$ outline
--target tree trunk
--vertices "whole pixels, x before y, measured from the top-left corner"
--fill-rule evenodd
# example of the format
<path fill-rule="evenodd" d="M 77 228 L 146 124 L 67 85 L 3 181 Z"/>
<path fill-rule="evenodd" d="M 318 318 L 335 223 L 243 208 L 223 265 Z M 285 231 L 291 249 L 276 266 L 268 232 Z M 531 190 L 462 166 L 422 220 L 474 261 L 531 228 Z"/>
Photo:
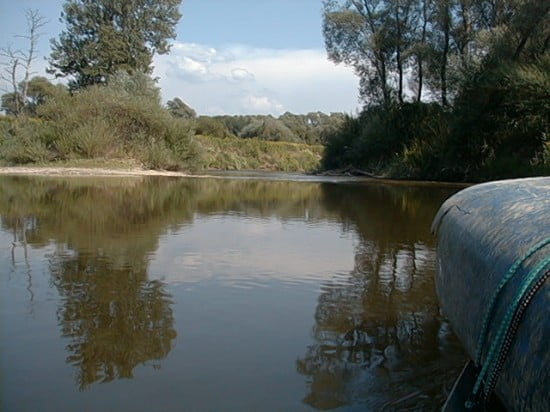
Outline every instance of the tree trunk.
<path fill-rule="evenodd" d="M 449 49 L 450 35 L 450 29 L 449 2 L 445 1 L 442 12 L 442 26 L 444 38 L 443 48 L 441 57 L 440 78 L 441 98 L 441 102 L 443 106 L 447 106 L 448 103 L 447 98 L 447 65 Z"/>
<path fill-rule="evenodd" d="M 394 7 L 394 13 L 396 28 L 396 58 L 398 74 L 398 97 L 399 103 L 403 103 L 403 65 L 401 55 L 401 48 L 402 40 L 401 25 L 399 17 L 399 0 Z"/>
<path fill-rule="evenodd" d="M 15 58 L 11 67 L 11 74 L 10 72 L 13 92 L 14 98 L 14 105 L 15 113 L 14 111 L 15 116 L 19 116 L 21 109 L 19 103 L 19 94 L 17 84 L 16 73 L 17 75 L 17 67 L 19 64 L 19 59 Z"/>
<path fill-rule="evenodd" d="M 423 83 L 423 54 L 422 56 L 423 51 L 421 50 L 418 54 L 417 58 L 418 60 L 418 88 L 416 101 L 421 102 Z M 422 14 L 423 22 L 422 29 L 421 44 L 424 48 L 426 41 L 427 24 L 428 20 L 427 12 L 428 4 L 428 0 L 422 0 Z"/>

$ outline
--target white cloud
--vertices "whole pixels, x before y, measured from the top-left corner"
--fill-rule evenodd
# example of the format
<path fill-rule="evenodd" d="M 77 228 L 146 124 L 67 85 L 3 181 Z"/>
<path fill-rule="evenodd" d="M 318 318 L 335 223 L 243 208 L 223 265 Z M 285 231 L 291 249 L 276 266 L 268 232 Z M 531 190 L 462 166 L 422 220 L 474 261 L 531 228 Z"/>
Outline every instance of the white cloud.
<path fill-rule="evenodd" d="M 249 81 L 253 80 L 255 79 L 254 74 L 243 68 L 236 68 L 231 70 L 231 79 L 236 82 Z"/>
<path fill-rule="evenodd" d="M 183 57 L 179 63 L 175 67 L 177 71 L 179 71 L 178 75 L 184 78 L 195 79 L 201 81 L 207 81 L 211 75 L 208 68 L 206 64 L 200 62 L 193 59 L 189 57 Z"/>
<path fill-rule="evenodd" d="M 253 113 L 262 114 L 281 114 L 285 111 L 285 107 L 282 104 L 275 100 L 273 100 L 266 96 L 262 96 L 248 95 L 241 100 L 243 108 L 248 109 Z"/>
<path fill-rule="evenodd" d="M 242 45 L 233 45 L 218 49 L 198 44 L 177 42 L 173 47 L 169 55 L 155 57 L 155 76 L 159 77 L 163 95 L 166 100 L 177 96 L 184 99 L 201 114 L 280 114 L 286 110 L 296 113 L 306 113 L 312 111 L 334 112 L 338 111 L 353 112 L 358 108 L 357 97 L 358 80 L 349 68 L 335 65 L 326 59 L 325 50 L 286 50 L 253 48 Z"/>

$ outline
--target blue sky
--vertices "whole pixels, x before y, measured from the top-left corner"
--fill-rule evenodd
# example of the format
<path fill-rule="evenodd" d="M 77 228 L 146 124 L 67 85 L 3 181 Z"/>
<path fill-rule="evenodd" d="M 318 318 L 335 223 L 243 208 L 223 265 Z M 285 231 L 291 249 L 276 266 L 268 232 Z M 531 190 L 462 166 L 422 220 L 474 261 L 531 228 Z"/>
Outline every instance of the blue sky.
<path fill-rule="evenodd" d="M 321 0 L 184 0 L 180 9 L 183 15 L 177 27 L 177 36 L 170 55 L 154 57 L 155 74 L 158 78 L 164 100 L 179 96 L 201 114 L 280 114 L 284 112 L 303 113 L 314 111 L 354 113 L 358 107 L 357 92 L 358 80 L 349 68 L 335 65 L 327 60 L 321 30 Z M 57 36 L 65 26 L 58 21 L 63 0 L 0 0 L 0 46 L 13 45 L 18 48 L 21 43 L 14 35 L 23 34 L 25 25 L 24 13 L 27 8 L 38 9 L 49 21 L 39 42 L 40 57 L 34 66 L 38 74 L 45 75 L 45 56 L 49 55 L 49 39 Z"/>

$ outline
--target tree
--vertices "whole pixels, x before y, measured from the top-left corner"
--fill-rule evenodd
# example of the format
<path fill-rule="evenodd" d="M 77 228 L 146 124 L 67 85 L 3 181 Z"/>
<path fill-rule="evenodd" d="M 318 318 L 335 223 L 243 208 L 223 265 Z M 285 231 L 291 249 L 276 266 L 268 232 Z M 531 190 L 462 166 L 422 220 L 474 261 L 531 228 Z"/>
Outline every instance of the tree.
<path fill-rule="evenodd" d="M 18 92 L 14 93 L 15 92 L 10 92 L 2 95 L 1 98 L 1 108 L 6 114 L 11 115 L 17 116 L 20 112 L 20 108 L 23 106 L 23 102 L 21 100 L 21 96 Z"/>
<path fill-rule="evenodd" d="M 451 23 L 452 19 L 451 0 L 438 0 L 436 3 L 436 11 L 434 24 L 437 29 L 434 36 L 437 40 L 435 42 L 435 50 L 437 56 L 435 60 L 436 64 L 434 71 L 438 72 L 439 78 L 440 100 L 442 105 L 446 106 L 448 102 L 447 93 L 448 95 L 447 72 L 450 49 Z"/>
<path fill-rule="evenodd" d="M 430 55 L 430 49 L 428 44 L 429 26 L 431 24 L 433 11 L 433 0 L 425 0 L 421 1 L 413 1 L 412 7 L 411 30 L 411 43 L 409 52 L 413 60 L 412 65 L 412 78 L 410 82 L 411 88 L 415 93 L 415 101 L 419 103 L 422 99 L 424 84 L 426 65 Z"/>
<path fill-rule="evenodd" d="M 168 40 L 176 37 L 175 27 L 181 16 L 178 7 L 182 0 L 100 0 L 92 2 L 85 0 L 67 0 L 63 7 L 60 20 L 66 24 L 66 30 L 62 32 L 57 40 L 52 39 L 52 51 L 49 61 L 49 72 L 59 77 L 71 76 L 70 88 L 77 89 L 93 84 L 105 83 L 112 74 L 121 71 L 132 73 L 137 71 L 147 73 L 152 71 L 152 59 L 155 54 L 167 54 L 170 48 Z"/>
<path fill-rule="evenodd" d="M 2 96 L 2 108 L 11 114 L 18 115 L 23 108 L 27 100 L 29 79 L 32 74 L 32 64 L 36 58 L 36 49 L 38 38 L 41 36 L 39 30 L 48 22 L 39 14 L 38 10 L 29 9 L 25 12 L 27 27 L 27 34 L 15 36 L 28 40 L 28 47 L 27 51 L 13 50 L 11 46 L 0 49 L 0 55 L 8 60 L 3 63 L 4 67 L 4 72 L 0 76 L 3 80 L 8 81 L 12 89 L 8 96 Z M 18 84 L 18 70 L 20 66 L 24 71 L 22 83 Z"/>
<path fill-rule="evenodd" d="M 24 81 L 19 82 L 15 92 L 4 93 L 1 97 L 1 107 L 7 114 L 14 115 L 18 115 L 22 113 L 30 115 L 36 115 L 37 108 L 45 103 L 50 99 L 58 99 L 69 94 L 64 85 L 60 84 L 55 85 L 46 78 L 41 76 L 36 76 L 26 82 Z M 25 94 L 25 100 L 22 99 Z"/>
<path fill-rule="evenodd" d="M 38 39 L 40 35 L 39 30 L 46 24 L 46 20 L 39 14 L 38 10 L 27 10 L 26 14 L 27 28 L 27 35 L 19 36 L 29 41 L 29 47 L 27 52 L 22 52 L 21 55 L 23 59 L 22 65 L 24 69 L 24 77 L 22 82 L 23 84 L 21 89 L 22 101 L 26 103 L 28 92 L 28 86 L 30 77 L 32 73 L 31 70 L 31 66 L 36 57 L 36 48 Z"/>
<path fill-rule="evenodd" d="M 176 117 L 181 117 L 187 119 L 191 119 L 196 117 L 197 115 L 194 109 L 193 109 L 177 97 L 172 100 L 167 101 L 167 107 L 171 114 Z"/>
<path fill-rule="evenodd" d="M 8 83 L 11 87 L 11 91 L 2 96 L 2 109 L 8 113 L 16 116 L 19 114 L 22 104 L 20 96 L 18 92 L 17 79 L 17 72 L 20 62 L 21 57 L 19 51 L 14 51 L 10 45 L 6 48 L 1 49 L 0 55 L 8 60 L 3 63 L 3 71 L 0 75 L 0 78 Z"/>
<path fill-rule="evenodd" d="M 323 31 L 329 59 L 337 63 L 343 63 L 353 67 L 360 80 L 360 96 L 366 104 L 389 104 L 396 100 L 402 104 L 405 99 L 404 83 L 406 71 L 413 64 L 414 26 L 416 19 L 416 0 L 351 0 L 343 2 L 329 0 L 324 3 Z"/>
<path fill-rule="evenodd" d="M 398 85 L 397 96 L 399 103 L 404 103 L 404 82 L 405 70 L 409 64 L 410 56 L 410 49 L 412 45 L 412 29 L 411 24 L 413 21 L 413 0 L 397 0 L 389 4 L 389 8 L 391 12 L 390 17 L 390 39 L 395 56 L 395 62 L 398 78 Z"/>
<path fill-rule="evenodd" d="M 19 90 L 26 90 L 26 97 L 24 109 L 27 114 L 36 115 L 37 108 L 45 103 L 50 99 L 58 99 L 68 95 L 68 91 L 64 85 L 51 83 L 47 78 L 40 76 L 35 76 L 27 82 L 21 82 L 19 86 Z"/>
<path fill-rule="evenodd" d="M 388 17 L 389 11 L 384 1 L 378 0 L 352 0 L 342 4 L 336 1 L 329 0 L 324 2 L 323 27 L 323 32 L 329 59 L 337 63 L 344 63 L 353 67 L 360 80 L 360 95 L 364 102 L 389 104 L 391 100 L 389 79 L 390 49 L 388 27 Z"/>

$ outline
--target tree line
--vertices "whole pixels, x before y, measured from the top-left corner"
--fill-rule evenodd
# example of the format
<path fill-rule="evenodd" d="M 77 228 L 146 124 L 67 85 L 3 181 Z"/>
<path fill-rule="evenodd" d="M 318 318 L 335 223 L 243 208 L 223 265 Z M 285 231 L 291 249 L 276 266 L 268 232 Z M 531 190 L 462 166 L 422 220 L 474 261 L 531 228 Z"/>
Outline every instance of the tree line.
<path fill-rule="evenodd" d="M 360 116 L 348 119 L 344 127 L 329 141 L 325 163 L 327 169 L 351 164 L 392 176 L 460 180 L 472 180 L 548 173 L 550 169 L 548 139 L 550 112 L 550 3 L 539 0 L 327 0 L 323 7 L 323 31 L 329 60 L 351 66 L 360 79 L 359 93 L 365 107 Z"/>
<path fill-rule="evenodd" d="M 230 137 L 253 138 L 270 141 L 282 141 L 295 143 L 316 144 L 325 144 L 329 136 L 337 130 L 344 123 L 346 116 L 342 113 L 332 113 L 312 112 L 305 114 L 295 114 L 287 112 L 277 117 L 270 115 L 238 115 L 198 116 L 195 110 L 188 105 L 181 99 L 176 97 L 165 104 L 163 108 L 175 118 L 182 120 L 191 125 L 194 134 L 222 138 Z M 27 81 L 22 81 L 17 84 L 15 91 L 3 94 L 1 98 L 1 109 L 7 114 L 13 116 L 28 116 L 36 118 L 44 118 L 48 106 L 40 108 L 48 102 L 51 106 L 54 101 L 71 100 L 71 89 L 61 84 L 54 84 L 45 77 L 41 76 L 36 76 Z M 148 93 L 153 100 L 160 100 L 159 91 L 155 84 L 142 74 L 126 75 L 120 73 L 111 75 L 109 83 L 102 87 L 120 89 L 120 81 L 128 83 L 123 88 L 141 89 L 134 90 L 136 98 L 142 93 Z M 82 88 L 80 94 L 87 88 Z"/>
<path fill-rule="evenodd" d="M 281 141 L 310 144 L 324 144 L 330 135 L 336 131 L 343 123 L 346 116 L 342 113 L 333 113 L 327 114 L 320 112 L 311 112 L 303 115 L 287 112 L 277 117 L 270 115 L 229 115 L 207 116 L 197 116 L 196 112 L 179 98 L 167 101 L 167 107 L 171 114 L 177 117 L 195 120 L 195 130 L 196 134 L 223 138 L 228 137 L 255 138 L 271 141 Z"/>
<path fill-rule="evenodd" d="M 332 61 L 352 66 L 360 79 L 360 96 L 367 105 L 428 101 L 438 100 L 444 106 L 451 104 L 466 80 L 484 66 L 501 64 L 505 61 L 522 62 L 535 61 L 548 52 L 550 37 L 548 23 L 549 3 L 539 0 L 350 0 L 343 1 L 330 0 L 324 2 L 323 29 L 328 56 Z"/>

